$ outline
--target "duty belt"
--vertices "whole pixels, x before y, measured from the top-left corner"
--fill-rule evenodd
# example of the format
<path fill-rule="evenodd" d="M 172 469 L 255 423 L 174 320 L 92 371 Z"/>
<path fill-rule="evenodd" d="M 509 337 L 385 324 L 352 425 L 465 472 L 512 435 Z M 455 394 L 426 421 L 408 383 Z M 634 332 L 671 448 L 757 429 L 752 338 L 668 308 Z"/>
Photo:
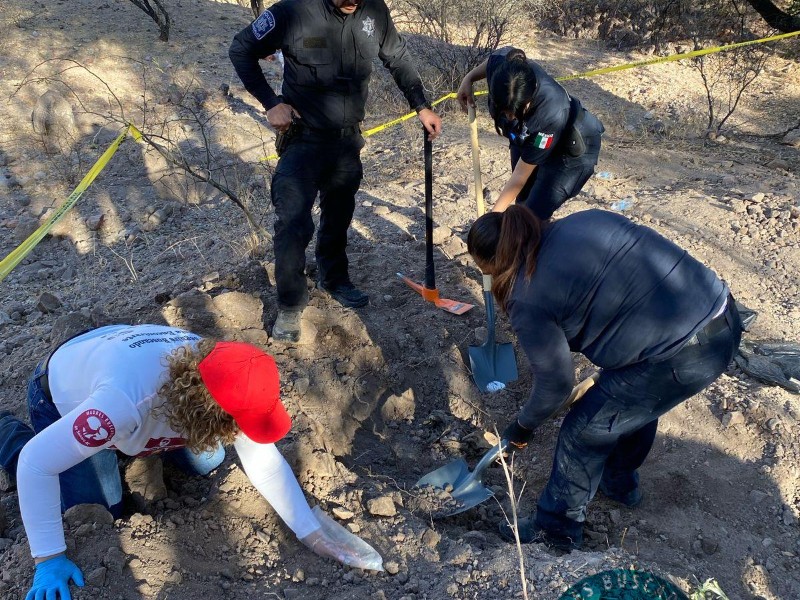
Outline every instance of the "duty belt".
<path fill-rule="evenodd" d="M 339 139 L 351 136 L 360 133 L 360 129 L 359 125 L 352 126 L 340 129 L 314 128 L 303 126 L 302 131 L 303 134 L 315 137 L 329 139 Z"/>
<path fill-rule="evenodd" d="M 729 297 L 726 305 L 721 314 L 714 318 L 686 342 L 684 347 L 699 344 L 706 344 L 708 340 L 728 328 L 732 329 L 734 325 L 731 321 L 733 320 L 731 315 L 733 298 Z"/>

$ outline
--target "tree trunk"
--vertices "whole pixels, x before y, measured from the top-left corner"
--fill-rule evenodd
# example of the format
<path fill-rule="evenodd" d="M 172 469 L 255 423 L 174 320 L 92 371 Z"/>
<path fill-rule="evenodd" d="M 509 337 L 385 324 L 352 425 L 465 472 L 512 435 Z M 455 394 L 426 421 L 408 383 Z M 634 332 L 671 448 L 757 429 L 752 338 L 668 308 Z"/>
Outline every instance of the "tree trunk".
<path fill-rule="evenodd" d="M 792 15 L 781 10 L 770 0 L 747 0 L 749 4 L 753 7 L 770 26 L 784 33 L 789 33 L 800 30 L 800 16 Z"/>

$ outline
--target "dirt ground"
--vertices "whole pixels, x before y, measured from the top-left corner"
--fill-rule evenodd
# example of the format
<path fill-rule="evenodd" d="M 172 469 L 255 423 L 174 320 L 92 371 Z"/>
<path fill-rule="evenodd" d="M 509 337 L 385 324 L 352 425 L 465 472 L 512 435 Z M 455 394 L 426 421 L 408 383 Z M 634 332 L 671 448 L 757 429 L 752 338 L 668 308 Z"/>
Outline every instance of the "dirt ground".
<path fill-rule="evenodd" d="M 318 504 L 380 551 L 387 566 L 385 574 L 345 569 L 306 552 L 250 485 L 233 456 L 207 478 L 193 479 L 164 468 L 165 488 L 141 472 L 159 473 L 158 459 L 126 466 L 132 494 L 128 516 L 114 523 L 90 508 L 73 511 L 67 522 L 69 551 L 89 580 L 75 598 L 175 599 L 216 598 L 365 599 L 520 598 L 518 557 L 494 532 L 508 504 L 501 470 L 491 469 L 487 479 L 499 498 L 467 513 L 437 522 L 410 510 L 410 487 L 422 474 L 460 455 L 473 464 L 486 448 L 483 433 L 504 426 L 527 396 L 532 380 L 519 350 L 520 379 L 498 394 L 479 394 L 464 363 L 467 347 L 485 335 L 479 273 L 467 256 L 463 239 L 475 215 L 467 122 L 460 112 L 444 107 L 444 136 L 434 144 L 434 199 L 437 283 L 442 295 L 477 305 L 461 318 L 435 309 L 397 280 L 397 271 L 421 281 L 425 265 L 421 136 L 414 121 L 369 138 L 363 154 L 365 173 L 350 238 L 351 275 L 371 295 L 370 307 L 352 312 L 312 289 L 302 343 L 285 348 L 268 337 L 276 314 L 273 255 L 269 243 L 253 245 L 243 213 L 217 190 L 192 183 L 129 139 L 73 210 L 0 286 L 0 408 L 25 416 L 25 381 L 52 344 L 81 327 L 117 322 L 160 322 L 261 345 L 274 355 L 283 374 L 284 401 L 294 417 L 293 431 L 279 446 L 290 461 L 311 503 Z M 0 257 L 14 249 L 68 194 L 128 119 L 196 161 L 205 132 L 218 174 L 271 232 L 268 192 L 273 137 L 260 110 L 239 84 L 226 55 L 231 37 L 251 19 L 248 9 L 223 2 L 171 2 L 174 22 L 170 42 L 158 42 L 155 28 L 130 2 L 8 2 L 0 17 Z M 747 339 L 799 340 L 800 141 L 787 131 L 799 121 L 800 65 L 773 57 L 720 139 L 703 141 L 704 93 L 697 73 L 684 63 L 670 63 L 567 84 L 568 89 L 603 120 L 607 130 L 598 170 L 608 175 L 594 178 L 557 216 L 628 200 L 627 216 L 671 238 L 720 274 L 740 301 L 761 313 Z M 645 502 L 636 510 L 622 509 L 599 496 L 589 507 L 586 550 L 559 557 L 536 545 L 523 549 L 531 598 L 553 599 L 582 577 L 607 568 L 638 566 L 668 576 L 688 592 L 698 581 L 716 577 L 731 599 L 800 599 L 798 513 L 800 506 L 800 402 L 797 395 L 758 383 L 733 366 L 716 383 L 663 417 L 654 451 L 641 471 Z M 643 57 L 610 53 L 597 43 L 526 31 L 510 39 L 557 76 Z M 29 587 L 32 567 L 15 492 L 0 492 L 8 523 L 0 539 L 0 597 L 21 599 Z M 548 475 L 559 422 L 543 425 L 531 448 L 514 459 L 524 512 L 531 511 Z M 31 111 L 47 89 L 59 90 L 73 106 L 77 121 L 71 137 L 49 153 L 31 125 Z M 496 197 L 510 172 L 507 149 L 480 106 L 483 179 L 489 198 Z M 377 93 L 366 126 L 377 125 L 403 111 Z M 383 496 L 395 508 L 371 513 L 367 501 Z M 513 340 L 506 319 L 500 319 L 500 339 Z M 588 364 L 576 359 L 576 377 L 588 374 Z"/>

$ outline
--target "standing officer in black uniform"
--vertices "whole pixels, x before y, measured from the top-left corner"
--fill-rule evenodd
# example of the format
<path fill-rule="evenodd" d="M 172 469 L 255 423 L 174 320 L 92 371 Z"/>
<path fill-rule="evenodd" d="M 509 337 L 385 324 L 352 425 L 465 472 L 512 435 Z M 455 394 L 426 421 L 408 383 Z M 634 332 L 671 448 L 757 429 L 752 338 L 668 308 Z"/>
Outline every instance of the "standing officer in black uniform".
<path fill-rule="evenodd" d="M 305 275 L 305 251 L 315 231 L 310 211 L 319 191 L 321 214 L 316 250 L 318 269 L 317 285 L 345 306 L 358 307 L 368 304 L 368 296 L 354 287 L 349 278 L 346 252 L 347 234 L 363 172 L 359 153 L 365 144 L 358 125 L 363 121 L 373 58 L 379 57 L 433 139 L 441 132 L 441 120 L 432 110 L 403 39 L 398 35 L 384 0 L 282 0 L 261 14 L 252 24 L 236 35 L 228 54 L 246 89 L 264 105 L 269 123 L 279 132 L 298 131 L 282 154 L 272 181 L 271 196 L 276 212 L 275 233 L 276 277 L 279 311 L 272 335 L 276 340 L 297 341 L 300 335 L 300 317 L 308 299 Z M 285 61 L 282 95 L 276 95 L 265 79 L 257 60 L 282 50 Z"/>
<path fill-rule="evenodd" d="M 525 204 L 541 219 L 547 219 L 569 198 L 576 196 L 591 176 L 597 163 L 604 129 L 602 123 L 586 109 L 536 63 L 527 59 L 523 50 L 507 47 L 490 54 L 489 58 L 466 75 L 457 92 L 458 99 L 464 109 L 469 104 L 475 106 L 471 84 L 484 78 L 488 79 L 489 95 L 489 110 L 498 132 L 510 140 L 512 175 L 495 203 L 493 211 L 503 211 L 514 201 Z"/>

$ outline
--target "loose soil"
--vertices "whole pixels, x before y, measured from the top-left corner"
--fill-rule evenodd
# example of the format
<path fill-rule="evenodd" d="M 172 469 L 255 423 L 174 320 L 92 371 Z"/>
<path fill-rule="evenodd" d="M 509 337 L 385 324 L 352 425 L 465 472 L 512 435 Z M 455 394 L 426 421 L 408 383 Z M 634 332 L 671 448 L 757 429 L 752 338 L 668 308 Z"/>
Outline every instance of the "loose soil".
<path fill-rule="evenodd" d="M 0 310 L 0 407 L 25 417 L 25 380 L 53 343 L 84 327 L 115 322 L 163 322 L 211 335 L 258 343 L 275 356 L 283 375 L 283 398 L 295 421 L 291 434 L 280 444 L 312 504 L 318 504 L 380 551 L 386 562 L 386 573 L 353 571 L 310 554 L 290 533 L 250 485 L 231 451 L 224 465 L 206 478 L 188 478 L 165 467 L 162 479 L 141 483 L 159 469 L 128 466 L 130 508 L 126 517 L 111 524 L 102 513 L 78 510 L 67 522 L 69 553 L 87 574 L 88 584 L 74 598 L 223 598 L 362 599 L 519 598 L 518 558 L 495 530 L 510 508 L 501 469 L 489 469 L 486 480 L 498 499 L 454 517 L 433 521 L 412 507 L 411 486 L 423 474 L 461 455 L 473 466 L 486 449 L 483 433 L 502 428 L 526 398 L 532 382 L 518 348 L 520 379 L 496 394 L 478 393 L 465 366 L 466 348 L 485 336 L 480 279 L 462 241 L 475 215 L 467 123 L 463 114 L 445 106 L 443 137 L 434 144 L 437 283 L 443 296 L 477 305 L 461 318 L 433 308 L 399 281 L 397 271 L 422 281 L 424 268 L 423 181 L 420 132 L 414 121 L 370 138 L 363 154 L 365 173 L 350 238 L 351 276 L 372 298 L 365 310 L 346 310 L 313 288 L 302 342 L 282 347 L 268 337 L 276 312 L 272 245 L 252 243 L 243 213 L 213 187 L 196 185 L 140 145 L 128 140 L 76 207 L 4 282 Z M 267 200 L 273 136 L 260 110 L 238 82 L 226 55 L 230 39 L 251 18 L 247 9 L 223 2 L 170 2 L 174 26 L 169 43 L 159 43 L 154 25 L 129 2 L 10 3 L 0 12 L 0 231 L 0 256 L 7 255 L 59 204 L 121 129 L 127 118 L 200 164 L 202 132 L 192 112 L 204 120 L 216 171 L 271 232 L 273 216 Z M 619 199 L 633 202 L 626 214 L 678 243 L 725 278 L 740 301 L 761 313 L 748 338 L 798 340 L 800 150 L 787 131 L 797 123 L 800 66 L 775 57 L 744 100 L 722 139 L 701 139 L 705 99 L 697 72 L 679 62 L 569 83 L 567 87 L 607 125 L 598 176 L 557 214 L 610 206 Z M 798 397 L 780 388 L 763 386 L 733 366 L 718 381 L 662 418 L 656 446 L 641 473 L 645 502 L 632 511 L 598 496 L 589 507 L 586 550 L 559 557 L 536 545 L 523 548 L 531 598 L 553 599 L 580 578 L 607 568 L 637 566 L 669 577 L 684 589 L 714 577 L 732 598 L 800 599 Z M 524 32 L 510 39 L 556 75 L 642 58 L 611 53 L 595 43 Z M 14 491 L 1 494 L 8 523 L 0 539 L 0 596 L 21 599 L 31 583 L 32 565 Z M 523 513 L 528 515 L 547 479 L 559 420 L 543 425 L 530 448 L 513 458 Z M 77 113 L 74 136 L 49 153 L 29 120 L 37 99 L 51 87 L 65 95 Z M 483 104 L 479 108 L 484 182 L 491 199 L 509 176 L 507 148 L 493 130 Z M 399 114 L 382 74 L 376 78 L 368 127 Z M 84 104 L 53 80 L 59 71 Z M 513 340 L 506 320 L 500 319 L 500 341 Z M 589 364 L 576 358 L 576 378 L 590 373 Z M 275 65 L 264 63 L 274 82 Z"/>

